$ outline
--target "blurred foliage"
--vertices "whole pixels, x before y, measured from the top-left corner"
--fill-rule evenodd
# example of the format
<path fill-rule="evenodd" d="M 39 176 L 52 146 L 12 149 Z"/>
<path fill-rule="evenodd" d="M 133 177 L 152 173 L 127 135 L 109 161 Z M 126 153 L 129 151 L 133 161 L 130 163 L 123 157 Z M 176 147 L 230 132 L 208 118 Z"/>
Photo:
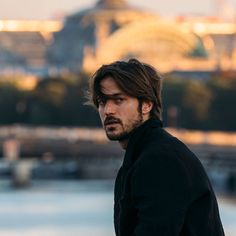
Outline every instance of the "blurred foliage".
<path fill-rule="evenodd" d="M 35 88 L 30 91 L 24 91 L 19 89 L 12 83 L 8 83 L 7 86 L 0 82 L 0 111 L 2 115 L 0 118 L 0 124 L 9 124 L 16 123 L 38 125 L 75 126 L 100 126 L 100 121 L 97 113 L 92 107 L 84 105 L 86 101 L 85 96 L 85 92 L 88 86 L 88 75 L 82 73 L 78 75 L 66 75 L 65 77 L 47 78 L 39 79 Z"/>
<path fill-rule="evenodd" d="M 6 124 L 13 123 L 17 122 L 18 116 L 16 107 L 17 103 L 21 98 L 23 96 L 22 92 L 18 91 L 18 89 L 11 84 L 9 83 L 5 83 L 1 82 L 0 85 L 0 124 Z"/>
<path fill-rule="evenodd" d="M 236 117 L 236 112 L 234 108 L 234 105 L 236 101 L 236 72 L 218 72 L 213 74 L 209 80 L 203 81 L 196 80 L 190 78 L 188 79 L 183 79 L 179 77 L 172 77 L 171 74 L 166 76 L 163 85 L 163 120 L 165 121 L 165 125 L 170 126 L 175 126 L 180 128 L 210 130 L 219 130 L 236 131 L 236 124 L 234 121 Z M 178 111 L 171 115 L 170 111 L 174 107 Z"/>
<path fill-rule="evenodd" d="M 0 78 L 0 125 L 16 123 L 36 125 L 77 126 L 100 126 L 99 116 L 94 108 L 84 104 L 86 101 L 85 95 L 88 88 L 88 81 L 89 75 L 82 73 L 78 75 L 67 74 L 60 77 L 39 79 L 36 85 L 32 90 L 22 89 L 24 86 L 18 87 L 19 83 L 15 83 L 15 77 L 13 80 Z M 165 76 L 163 83 L 163 118 L 165 126 L 171 126 L 190 129 L 215 130 L 219 130 L 236 131 L 236 111 L 233 106 L 236 102 L 236 76 L 235 72 L 219 72 L 211 75 L 208 80 L 186 79 L 169 74 Z"/>
<path fill-rule="evenodd" d="M 234 73 L 228 73 L 224 75 L 215 75 L 213 79 L 208 83 L 209 88 L 213 91 L 214 91 L 214 98 L 209 111 L 209 116 L 208 121 L 210 129 L 215 129 L 216 126 L 219 130 L 236 130 L 236 111 L 235 107 L 236 101 L 236 74 Z"/>

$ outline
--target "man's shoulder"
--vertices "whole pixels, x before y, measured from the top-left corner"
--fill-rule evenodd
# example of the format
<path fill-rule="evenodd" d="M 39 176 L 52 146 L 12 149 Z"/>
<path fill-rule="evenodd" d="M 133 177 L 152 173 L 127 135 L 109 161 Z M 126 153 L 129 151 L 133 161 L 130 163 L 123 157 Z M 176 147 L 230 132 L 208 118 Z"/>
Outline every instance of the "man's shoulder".
<path fill-rule="evenodd" d="M 156 176 L 159 178 L 171 178 L 176 180 L 181 178 L 181 180 L 186 179 L 188 183 L 188 186 L 206 186 L 208 189 L 208 180 L 204 169 L 201 163 L 194 153 L 182 142 L 178 139 L 167 132 L 165 129 L 160 128 L 157 130 L 152 130 L 149 134 L 148 140 L 144 144 L 143 150 L 142 151 L 134 166 L 135 172 L 137 177 L 137 173 L 143 176 L 148 175 L 148 173 L 152 173 L 153 177 Z"/>
<path fill-rule="evenodd" d="M 171 134 L 163 128 L 153 128 L 148 131 L 144 140 L 144 147 L 146 150 L 150 149 L 156 151 L 160 151 L 171 150 L 179 146 L 182 146 L 187 148 L 186 145 L 177 138 Z"/>
<path fill-rule="evenodd" d="M 196 156 L 189 148 L 189 147 L 176 137 L 169 133 L 169 132 L 162 128 L 154 128 L 149 131 L 146 136 L 145 139 L 142 152 L 141 151 L 141 156 L 145 156 L 146 158 L 150 158 L 154 161 L 165 161 L 170 160 L 175 162 L 175 161 L 179 162 L 183 161 L 184 162 L 199 162 L 198 158 Z"/>

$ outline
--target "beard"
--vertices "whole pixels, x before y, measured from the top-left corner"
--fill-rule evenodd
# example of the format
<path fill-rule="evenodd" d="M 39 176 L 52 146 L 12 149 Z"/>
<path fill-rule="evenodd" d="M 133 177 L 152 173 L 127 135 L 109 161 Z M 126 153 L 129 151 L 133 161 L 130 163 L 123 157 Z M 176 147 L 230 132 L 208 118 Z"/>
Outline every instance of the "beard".
<path fill-rule="evenodd" d="M 106 134 L 109 140 L 118 141 L 123 141 L 129 139 L 131 132 L 136 128 L 140 126 L 143 122 L 143 117 L 141 112 L 139 110 L 138 113 L 137 117 L 130 119 L 129 118 L 126 122 L 122 122 L 122 120 L 111 116 L 106 118 L 104 122 L 104 126 L 105 128 Z M 116 125 L 107 128 L 105 126 L 109 124 L 111 124 Z"/>

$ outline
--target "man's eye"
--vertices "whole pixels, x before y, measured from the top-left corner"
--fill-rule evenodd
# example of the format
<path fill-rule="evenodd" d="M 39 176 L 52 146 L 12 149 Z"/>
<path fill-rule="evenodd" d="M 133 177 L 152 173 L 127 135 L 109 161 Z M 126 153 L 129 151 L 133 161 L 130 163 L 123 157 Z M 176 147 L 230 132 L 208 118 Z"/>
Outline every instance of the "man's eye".
<path fill-rule="evenodd" d="M 121 103 L 125 100 L 122 98 L 116 98 L 115 101 L 117 103 Z"/>
<path fill-rule="evenodd" d="M 105 104 L 105 100 L 103 100 L 99 99 L 98 101 L 98 105 L 102 106 L 103 105 Z"/>

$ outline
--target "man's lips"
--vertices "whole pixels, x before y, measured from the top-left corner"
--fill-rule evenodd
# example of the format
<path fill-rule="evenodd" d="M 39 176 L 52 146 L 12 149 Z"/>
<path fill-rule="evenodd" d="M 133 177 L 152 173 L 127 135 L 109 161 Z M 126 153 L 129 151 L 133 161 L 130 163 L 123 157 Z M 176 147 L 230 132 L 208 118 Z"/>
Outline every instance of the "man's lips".
<path fill-rule="evenodd" d="M 119 122 L 107 122 L 103 125 L 108 126 L 120 124 Z"/>
<path fill-rule="evenodd" d="M 104 122 L 104 126 L 106 126 L 120 124 L 120 121 L 117 119 L 111 118 L 113 119 L 106 119 Z"/>

